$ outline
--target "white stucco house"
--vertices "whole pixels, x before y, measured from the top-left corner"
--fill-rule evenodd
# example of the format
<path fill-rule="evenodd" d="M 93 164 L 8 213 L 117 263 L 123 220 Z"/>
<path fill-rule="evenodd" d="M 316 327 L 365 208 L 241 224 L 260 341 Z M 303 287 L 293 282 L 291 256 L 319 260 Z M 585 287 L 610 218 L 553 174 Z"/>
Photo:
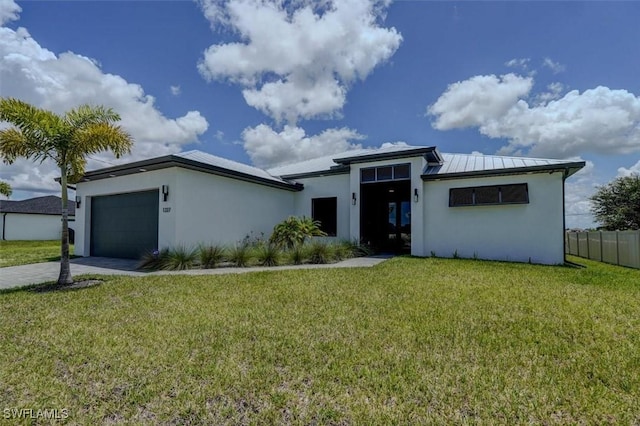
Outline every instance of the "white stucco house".
<path fill-rule="evenodd" d="M 585 166 L 583 162 L 515 157 L 440 153 L 436 147 L 391 146 L 378 149 L 363 149 L 264 170 L 197 151 L 180 153 L 88 172 L 77 186 L 76 233 L 75 254 L 82 256 L 138 257 L 142 251 L 181 245 L 194 246 L 201 243 L 235 244 L 250 232 L 270 234 L 274 225 L 291 215 L 312 217 L 320 221 L 329 238 L 356 240 L 370 245 L 382 252 L 405 252 L 417 256 L 454 256 L 553 264 L 564 262 L 564 180 Z"/>
<path fill-rule="evenodd" d="M 0 200 L 1 233 L 0 240 L 57 240 L 61 238 L 61 214 L 62 210 L 60 197 L 54 196 L 44 196 L 19 201 L 7 200 Z M 74 229 L 75 204 L 70 201 L 68 205 L 68 221 L 70 230 Z"/>

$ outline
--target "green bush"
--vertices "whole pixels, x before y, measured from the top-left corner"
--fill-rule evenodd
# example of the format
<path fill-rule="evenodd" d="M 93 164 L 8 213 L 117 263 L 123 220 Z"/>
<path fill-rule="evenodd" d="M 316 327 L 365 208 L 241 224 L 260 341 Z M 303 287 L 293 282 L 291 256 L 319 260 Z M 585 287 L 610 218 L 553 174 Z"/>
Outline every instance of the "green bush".
<path fill-rule="evenodd" d="M 140 261 L 137 266 L 137 269 L 147 271 L 154 271 L 158 270 L 163 269 L 165 264 L 166 264 L 169 253 L 169 248 L 163 248 L 162 250 L 148 251 L 144 253 L 141 257 Z"/>
<path fill-rule="evenodd" d="M 282 254 L 280 249 L 274 244 L 268 243 L 263 245 L 257 249 L 258 253 L 257 255 L 259 264 L 262 266 L 276 266 L 279 264 L 280 260 Z"/>
<path fill-rule="evenodd" d="M 320 229 L 320 222 L 306 217 L 300 217 L 290 216 L 282 222 L 276 225 L 270 238 L 270 242 L 282 248 L 292 249 L 297 245 L 302 245 L 309 238 L 316 236 L 326 236 L 327 234 Z"/>
<path fill-rule="evenodd" d="M 252 257 L 250 248 L 248 244 L 239 243 L 230 249 L 228 256 L 228 260 L 236 267 L 244 267 L 248 266 L 250 262 Z"/>
<path fill-rule="evenodd" d="M 224 261 L 226 251 L 224 246 L 218 245 L 209 245 L 207 246 L 201 246 L 199 249 L 200 267 L 203 269 L 210 269 L 215 268 Z"/>
<path fill-rule="evenodd" d="M 300 265 L 306 262 L 308 257 L 308 253 L 307 246 L 302 244 L 298 244 L 292 248 L 288 252 L 288 256 L 289 262 L 295 265 Z"/>
<path fill-rule="evenodd" d="M 166 256 L 166 260 L 162 262 L 161 269 L 168 270 L 182 270 L 191 269 L 194 267 L 197 257 L 197 250 L 191 249 L 184 246 L 179 246 L 169 250 Z"/>
<path fill-rule="evenodd" d="M 332 246 L 323 241 L 315 241 L 310 244 L 309 249 L 309 259 L 310 263 L 315 264 L 323 264 L 330 263 L 334 258 L 334 250 Z"/>

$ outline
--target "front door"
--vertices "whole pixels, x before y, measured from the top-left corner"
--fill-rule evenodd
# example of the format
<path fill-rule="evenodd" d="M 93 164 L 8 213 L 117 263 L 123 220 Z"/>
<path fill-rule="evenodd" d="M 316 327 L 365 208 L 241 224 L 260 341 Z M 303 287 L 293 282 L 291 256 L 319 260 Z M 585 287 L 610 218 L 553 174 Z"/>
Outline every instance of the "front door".
<path fill-rule="evenodd" d="M 410 251 L 411 245 L 411 203 L 408 201 L 401 201 L 396 200 L 388 202 L 388 237 L 385 245 L 392 251 L 399 252 Z"/>
<path fill-rule="evenodd" d="M 410 251 L 411 241 L 411 217 L 410 184 L 409 180 L 398 182 L 370 183 L 361 185 L 361 203 L 360 220 L 361 242 L 370 246 L 377 252 L 388 253 L 401 253 Z"/>

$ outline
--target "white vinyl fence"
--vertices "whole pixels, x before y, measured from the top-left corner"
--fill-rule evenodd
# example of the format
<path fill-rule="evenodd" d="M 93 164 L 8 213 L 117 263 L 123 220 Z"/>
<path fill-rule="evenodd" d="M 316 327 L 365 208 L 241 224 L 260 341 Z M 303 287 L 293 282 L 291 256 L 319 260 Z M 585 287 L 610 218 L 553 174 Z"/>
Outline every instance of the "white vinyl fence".
<path fill-rule="evenodd" d="M 605 231 L 583 232 L 569 232 L 565 234 L 565 249 L 566 253 L 598 261 L 634 268 L 640 269 L 640 230 L 633 231 Z"/>

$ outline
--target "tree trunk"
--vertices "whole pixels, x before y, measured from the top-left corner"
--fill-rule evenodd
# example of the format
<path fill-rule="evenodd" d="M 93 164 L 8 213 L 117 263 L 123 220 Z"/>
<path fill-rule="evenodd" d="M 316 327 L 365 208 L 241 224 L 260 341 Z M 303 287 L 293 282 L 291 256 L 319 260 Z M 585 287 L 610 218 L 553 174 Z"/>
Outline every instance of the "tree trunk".
<path fill-rule="evenodd" d="M 69 256 L 69 243 L 68 220 L 68 200 L 67 181 L 66 170 L 61 169 L 62 201 L 62 223 L 61 246 L 61 250 L 60 271 L 57 283 L 59 285 L 64 285 L 73 283 L 73 280 L 70 269 Z"/>

